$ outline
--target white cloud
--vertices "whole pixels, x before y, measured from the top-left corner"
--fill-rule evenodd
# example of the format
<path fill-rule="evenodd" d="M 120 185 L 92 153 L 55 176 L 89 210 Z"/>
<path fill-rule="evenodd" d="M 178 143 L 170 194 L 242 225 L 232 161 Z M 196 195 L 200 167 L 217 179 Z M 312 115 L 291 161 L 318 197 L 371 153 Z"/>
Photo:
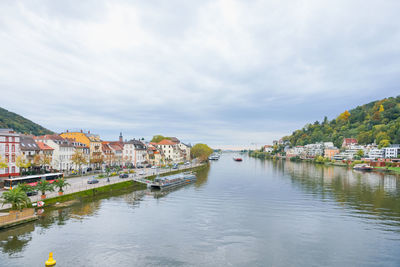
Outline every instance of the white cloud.
<path fill-rule="evenodd" d="M 327 115 L 332 116 L 347 108 L 386 96 L 398 94 L 400 62 L 400 20 L 396 11 L 400 8 L 399 1 L 376 2 L 372 1 L 247 1 L 221 0 L 217 1 L 164 2 L 120 1 L 89 1 L 73 5 L 66 2 L 1 2 L 0 7 L 0 88 L 2 97 L 1 106 L 21 114 L 51 129 L 84 128 L 106 134 L 123 130 L 135 136 L 150 136 L 156 133 L 168 133 L 192 140 L 212 143 L 235 144 L 249 140 L 268 142 L 301 126 L 307 121 L 313 121 Z"/>

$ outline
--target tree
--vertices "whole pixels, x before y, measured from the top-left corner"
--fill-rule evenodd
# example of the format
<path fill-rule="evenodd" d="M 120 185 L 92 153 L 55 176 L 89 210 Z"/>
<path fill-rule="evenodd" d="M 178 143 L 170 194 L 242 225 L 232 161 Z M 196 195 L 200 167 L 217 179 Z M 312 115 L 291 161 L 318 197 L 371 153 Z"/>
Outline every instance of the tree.
<path fill-rule="evenodd" d="M 201 144 L 199 144 L 194 145 L 191 149 L 191 154 L 192 158 L 197 158 L 201 161 L 203 161 L 207 160 L 209 156 L 213 153 L 213 151 L 208 145 L 199 143 Z"/>
<path fill-rule="evenodd" d="M 0 169 L 5 168 L 9 167 L 7 166 L 9 165 L 5 162 L 4 158 L 3 160 L 1 154 L 0 156 Z"/>
<path fill-rule="evenodd" d="M 360 157 L 361 159 L 364 155 L 364 151 L 361 149 L 357 151 L 356 155 Z"/>
<path fill-rule="evenodd" d="M 30 200 L 26 193 L 23 191 L 18 187 L 16 187 L 11 190 L 4 192 L 1 197 L 2 201 L 0 202 L 4 203 L 1 205 L 4 206 L 4 204 L 11 204 L 11 209 L 14 210 L 21 210 L 25 207 L 26 207 L 30 204 Z"/>
<path fill-rule="evenodd" d="M 33 165 L 42 169 L 43 167 L 44 169 L 46 165 L 50 165 L 51 159 L 50 161 L 50 157 L 44 154 L 38 155 L 40 154 L 36 155 L 35 154 L 33 161 Z"/>
<path fill-rule="evenodd" d="M 341 113 L 338 117 L 337 119 L 341 121 L 347 122 L 348 121 L 351 114 L 350 114 L 348 110 L 345 110 L 345 112 Z"/>
<path fill-rule="evenodd" d="M 47 181 L 39 181 L 37 185 L 36 184 L 35 189 L 41 192 L 42 194 L 42 198 L 45 198 L 46 194 L 45 195 L 46 191 L 53 192 L 54 190 L 54 186 Z"/>
<path fill-rule="evenodd" d="M 379 144 L 378 148 L 389 147 L 390 145 L 390 141 L 385 139 L 383 141 L 382 139 L 379 143 Z"/>
<path fill-rule="evenodd" d="M 81 166 L 88 163 L 83 153 L 76 150 L 74 154 L 72 155 L 71 159 L 74 164 L 79 167 L 79 173 L 81 173 Z"/>
<path fill-rule="evenodd" d="M 30 185 L 26 183 L 22 183 L 18 185 L 18 188 L 22 189 L 20 190 L 26 193 L 28 193 L 34 191 L 34 187 L 33 187 Z"/>
<path fill-rule="evenodd" d="M 19 167 L 19 168 L 24 170 L 28 169 L 31 165 L 31 162 L 27 160 L 25 156 L 23 155 L 21 155 L 17 157 L 16 162 L 17 167 Z"/>
<path fill-rule="evenodd" d="M 390 142 L 390 138 L 386 132 L 379 132 L 376 136 L 376 140 L 377 144 L 381 144 L 379 143 L 383 140 L 389 140 Z"/>
<path fill-rule="evenodd" d="M 161 135 L 156 135 L 152 138 L 151 142 L 157 143 L 161 141 L 166 139 L 170 140 L 172 138 L 168 137 L 165 137 Z"/>
<path fill-rule="evenodd" d="M 381 104 L 379 108 L 379 111 L 380 113 L 384 111 L 384 108 L 382 104 Z"/>
<path fill-rule="evenodd" d="M 58 192 L 64 192 L 63 189 L 64 188 L 68 186 L 70 186 L 70 185 L 63 177 L 62 179 L 58 179 L 53 182 L 53 186 L 57 187 L 59 189 Z"/>
<path fill-rule="evenodd" d="M 360 132 L 357 137 L 357 140 L 359 144 L 369 144 L 373 142 L 372 132 L 368 131 L 363 131 L 365 132 Z"/>

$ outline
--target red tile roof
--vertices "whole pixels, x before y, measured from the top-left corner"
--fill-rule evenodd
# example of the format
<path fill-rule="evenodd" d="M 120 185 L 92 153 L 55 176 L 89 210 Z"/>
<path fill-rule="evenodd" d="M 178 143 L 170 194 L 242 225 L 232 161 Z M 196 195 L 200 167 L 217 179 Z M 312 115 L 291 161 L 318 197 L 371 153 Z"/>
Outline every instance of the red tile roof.
<path fill-rule="evenodd" d="M 170 140 L 166 139 L 163 140 L 156 144 L 159 145 L 174 145 L 178 144 Z"/>
<path fill-rule="evenodd" d="M 357 139 L 353 138 L 345 138 L 344 141 L 344 143 L 349 144 L 357 144 Z"/>
<path fill-rule="evenodd" d="M 36 142 L 40 149 L 41 150 L 55 150 L 46 144 L 42 142 L 38 142 L 40 141 Z"/>

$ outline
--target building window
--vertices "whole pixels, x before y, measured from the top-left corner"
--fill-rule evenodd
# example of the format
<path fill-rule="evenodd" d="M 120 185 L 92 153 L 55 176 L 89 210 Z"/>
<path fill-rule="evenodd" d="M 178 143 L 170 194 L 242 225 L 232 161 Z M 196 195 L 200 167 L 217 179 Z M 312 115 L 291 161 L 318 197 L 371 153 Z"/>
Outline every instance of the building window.
<path fill-rule="evenodd" d="M 9 172 L 9 168 L 7 168 L 9 167 L 5 168 L 5 173 L 8 174 Z"/>
<path fill-rule="evenodd" d="M 12 169 L 12 173 L 15 173 L 15 166 L 13 166 Z"/>
<path fill-rule="evenodd" d="M 5 146 L 5 152 L 9 152 L 9 145 L 7 143 Z"/>
<path fill-rule="evenodd" d="M 15 137 L 12 137 L 12 142 L 15 142 Z"/>
<path fill-rule="evenodd" d="M 7 142 L 9 142 L 9 137 L 7 135 L 5 138 L 6 143 Z"/>
<path fill-rule="evenodd" d="M 12 152 L 15 152 L 15 145 L 13 143 L 12 148 Z"/>
<path fill-rule="evenodd" d="M 9 155 L 7 154 L 5 158 L 6 159 L 6 163 L 9 163 Z"/>
<path fill-rule="evenodd" d="M 12 154 L 12 162 L 15 162 L 15 154 Z"/>

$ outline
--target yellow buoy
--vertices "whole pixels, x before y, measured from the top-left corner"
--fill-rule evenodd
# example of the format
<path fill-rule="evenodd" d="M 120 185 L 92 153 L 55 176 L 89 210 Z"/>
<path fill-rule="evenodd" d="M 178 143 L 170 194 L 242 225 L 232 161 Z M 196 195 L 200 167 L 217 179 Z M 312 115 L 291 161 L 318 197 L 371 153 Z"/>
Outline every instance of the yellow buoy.
<path fill-rule="evenodd" d="M 45 262 L 45 266 L 55 266 L 56 264 L 56 262 L 53 258 L 53 254 L 51 251 L 49 254 L 49 259 Z"/>

